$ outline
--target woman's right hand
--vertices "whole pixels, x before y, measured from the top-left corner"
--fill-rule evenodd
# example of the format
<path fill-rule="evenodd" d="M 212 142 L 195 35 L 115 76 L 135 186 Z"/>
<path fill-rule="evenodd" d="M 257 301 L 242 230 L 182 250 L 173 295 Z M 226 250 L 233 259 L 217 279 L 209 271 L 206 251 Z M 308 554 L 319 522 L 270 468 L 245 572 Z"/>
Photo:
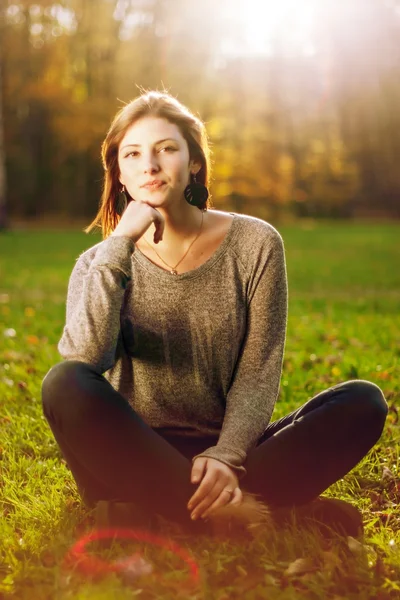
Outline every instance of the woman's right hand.
<path fill-rule="evenodd" d="M 130 237 L 136 242 L 143 236 L 153 222 L 155 226 L 154 243 L 158 243 L 162 239 L 165 223 L 164 217 L 154 208 L 144 201 L 137 201 L 131 200 L 124 211 L 117 226 L 111 235 L 114 236 L 122 235 Z"/>

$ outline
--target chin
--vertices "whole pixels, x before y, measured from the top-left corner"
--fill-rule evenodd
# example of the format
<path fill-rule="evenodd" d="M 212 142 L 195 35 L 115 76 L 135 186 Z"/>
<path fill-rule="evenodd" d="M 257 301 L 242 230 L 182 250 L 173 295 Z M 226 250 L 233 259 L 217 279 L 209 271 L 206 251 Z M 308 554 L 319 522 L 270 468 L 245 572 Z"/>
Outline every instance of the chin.
<path fill-rule="evenodd" d="M 164 207 L 166 208 L 177 201 L 168 194 L 161 194 L 151 193 L 142 198 L 142 200 L 152 206 L 158 207 L 160 208 Z"/>

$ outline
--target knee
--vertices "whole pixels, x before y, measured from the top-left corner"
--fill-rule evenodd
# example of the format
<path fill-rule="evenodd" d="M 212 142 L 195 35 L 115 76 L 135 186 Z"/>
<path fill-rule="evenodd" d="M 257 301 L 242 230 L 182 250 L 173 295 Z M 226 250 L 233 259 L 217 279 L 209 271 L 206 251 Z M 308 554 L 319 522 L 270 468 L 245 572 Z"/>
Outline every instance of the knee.
<path fill-rule="evenodd" d="M 351 380 L 348 384 L 352 387 L 354 395 L 360 402 L 361 409 L 366 416 L 368 415 L 373 422 L 379 427 L 379 426 L 383 427 L 388 413 L 388 404 L 382 391 L 379 386 L 372 382 L 365 380 Z"/>
<path fill-rule="evenodd" d="M 79 388 L 79 382 L 84 374 L 91 367 L 80 361 L 72 361 L 66 360 L 55 364 L 47 373 L 42 381 L 41 388 L 41 396 L 43 409 L 45 412 L 51 407 L 53 410 L 56 404 L 64 404 L 67 399 L 69 404 Z M 68 399 L 65 398 L 68 394 Z"/>

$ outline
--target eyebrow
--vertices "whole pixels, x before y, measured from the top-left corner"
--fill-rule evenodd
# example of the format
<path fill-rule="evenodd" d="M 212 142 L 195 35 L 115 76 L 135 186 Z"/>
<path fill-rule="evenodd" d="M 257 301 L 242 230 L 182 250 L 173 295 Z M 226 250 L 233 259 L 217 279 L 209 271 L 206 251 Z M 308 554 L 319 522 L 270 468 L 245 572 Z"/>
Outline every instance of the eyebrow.
<path fill-rule="evenodd" d="M 170 140 L 175 142 L 178 143 L 178 141 L 176 139 L 172 138 L 166 138 L 155 142 L 155 145 L 159 144 L 163 142 L 168 141 Z M 141 145 L 139 144 L 128 144 L 124 146 L 120 149 L 123 150 L 124 148 L 131 147 L 141 147 Z"/>

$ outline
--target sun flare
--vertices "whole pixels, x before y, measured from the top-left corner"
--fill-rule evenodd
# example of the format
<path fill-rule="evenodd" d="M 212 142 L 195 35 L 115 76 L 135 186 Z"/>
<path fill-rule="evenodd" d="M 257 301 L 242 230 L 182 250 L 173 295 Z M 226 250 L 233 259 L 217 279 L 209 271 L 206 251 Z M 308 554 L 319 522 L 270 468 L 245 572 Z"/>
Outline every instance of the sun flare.
<path fill-rule="evenodd" d="M 288 48 L 292 47 L 295 52 L 307 54 L 313 54 L 313 35 L 317 0 L 259 0 L 224 0 L 221 7 L 225 30 L 222 34 L 221 48 L 225 55 L 246 55 L 269 54 L 272 50 L 272 43 L 278 39 Z"/>

